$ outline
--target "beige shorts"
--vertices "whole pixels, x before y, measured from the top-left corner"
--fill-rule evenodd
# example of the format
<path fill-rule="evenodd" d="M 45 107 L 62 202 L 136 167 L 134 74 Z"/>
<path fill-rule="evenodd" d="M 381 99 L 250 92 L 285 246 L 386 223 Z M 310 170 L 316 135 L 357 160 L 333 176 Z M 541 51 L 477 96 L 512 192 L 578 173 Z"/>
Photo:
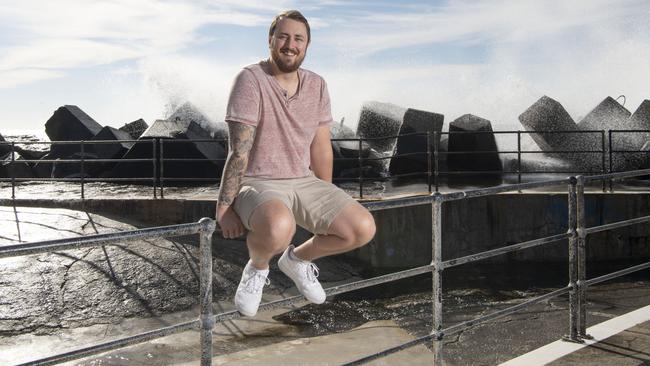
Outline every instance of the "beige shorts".
<path fill-rule="evenodd" d="M 242 186 L 234 202 L 234 209 L 247 229 L 251 230 L 249 220 L 254 210 L 262 204 L 270 200 L 280 200 L 293 213 L 296 224 L 315 234 L 326 235 L 331 224 L 345 206 L 356 201 L 346 193 L 331 183 L 323 181 L 313 176 L 308 176 L 303 178 L 281 179 L 271 179 L 248 177 L 242 178 Z"/>

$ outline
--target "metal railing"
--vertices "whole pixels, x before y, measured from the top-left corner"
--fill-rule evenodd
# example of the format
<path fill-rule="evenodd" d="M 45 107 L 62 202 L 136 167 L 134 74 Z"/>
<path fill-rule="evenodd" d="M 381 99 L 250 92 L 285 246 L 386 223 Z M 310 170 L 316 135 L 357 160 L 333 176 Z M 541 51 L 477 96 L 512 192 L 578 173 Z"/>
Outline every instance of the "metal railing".
<path fill-rule="evenodd" d="M 204 218 L 195 223 L 184 224 L 153 228 L 64 239 L 27 243 L 0 247 L 0 258 L 4 258 L 46 253 L 54 251 L 87 248 L 120 243 L 124 241 L 174 236 L 200 234 L 200 288 L 199 295 L 200 313 L 198 319 L 160 328 L 135 335 L 118 339 L 28 362 L 20 365 L 51 365 L 73 360 L 167 336 L 173 334 L 195 329 L 200 330 L 201 357 L 201 365 L 210 365 L 212 357 L 212 330 L 214 326 L 214 319 L 212 307 L 212 235 L 215 229 L 215 221 L 208 218 Z"/>
<path fill-rule="evenodd" d="M 650 169 L 636 171 L 587 176 L 570 177 L 563 179 L 518 184 L 442 194 L 438 193 L 427 195 L 364 203 L 365 207 L 371 211 L 428 204 L 432 205 L 432 262 L 427 265 L 372 278 L 327 288 L 325 292 L 330 296 L 428 273 L 432 273 L 432 330 L 429 334 L 408 342 L 350 362 L 345 365 L 359 365 L 428 341 L 432 341 L 434 365 L 443 365 L 442 349 L 445 337 L 462 331 L 479 324 L 506 316 L 534 304 L 569 293 L 569 330 L 566 341 L 581 342 L 590 336 L 586 333 L 586 292 L 588 286 L 650 267 L 649 262 L 591 279 L 586 279 L 586 238 L 589 234 L 641 223 L 650 222 L 650 215 L 588 228 L 585 223 L 584 187 L 587 183 L 601 180 L 622 179 L 650 174 Z M 507 253 L 554 243 L 565 239 L 569 240 L 569 285 L 507 308 L 480 317 L 443 328 L 442 307 L 442 274 L 445 269 L 482 260 Z M 501 193 L 567 185 L 568 216 L 567 231 L 546 237 L 534 239 L 475 254 L 442 261 L 442 206 L 445 202 L 489 196 Z M 211 365 L 211 331 L 215 323 L 238 318 L 242 315 L 235 310 L 212 315 L 211 279 L 211 255 L 210 237 L 214 228 L 214 221 L 205 218 L 197 223 L 119 233 L 0 247 L 0 258 L 59 250 L 104 245 L 120 240 L 201 233 L 201 289 L 200 293 L 201 313 L 199 320 L 184 323 L 31 362 L 26 364 L 51 364 L 75 359 L 191 329 L 201 328 L 202 365 Z M 299 295 L 259 305 L 260 312 L 304 301 L 304 297 Z"/>
<path fill-rule="evenodd" d="M 619 150 L 614 142 L 617 136 L 635 134 L 650 134 L 650 130 L 569 131 L 485 131 L 417 132 L 391 136 L 342 139 L 332 139 L 333 142 L 353 141 L 357 147 L 357 155 L 335 159 L 335 169 L 337 164 L 354 163 L 358 173 L 353 177 L 334 177 L 334 183 L 358 182 L 358 197 L 364 199 L 365 191 L 364 183 L 371 181 L 399 180 L 417 178 L 426 180 L 429 192 L 439 192 L 442 179 L 446 177 L 455 177 L 471 174 L 477 174 L 495 177 L 506 174 L 516 174 L 518 183 L 522 183 L 522 175 L 549 174 L 602 174 L 616 171 L 615 158 L 643 154 L 650 155 L 650 151 L 642 150 Z M 49 145 L 54 146 L 79 145 L 79 159 L 22 159 L 17 162 L 13 153 L 8 161 L 11 177 L 0 178 L 0 182 L 11 182 L 12 194 L 11 198 L 15 199 L 16 183 L 37 181 L 76 182 L 81 186 L 81 199 L 85 199 L 85 184 L 93 182 L 138 183 L 151 184 L 154 198 L 164 198 L 165 184 L 176 183 L 220 183 L 220 163 L 225 163 L 225 158 L 181 158 L 165 157 L 165 151 L 178 144 L 224 144 L 223 140 L 208 139 L 202 140 L 192 140 L 153 138 L 139 140 L 67 141 L 44 142 L 40 141 L 22 141 L 0 142 L 0 146 L 9 146 L 12 151 L 16 151 L 16 145 Z M 505 136 L 516 136 L 516 141 L 510 144 L 518 146 L 515 150 L 463 151 L 447 151 L 440 148 L 441 137 L 462 134 Z M 592 149 L 585 149 L 545 151 L 527 150 L 522 149 L 522 137 L 538 135 L 568 135 L 583 134 L 590 138 Z M 486 170 L 442 170 L 442 163 L 448 156 L 491 156 L 516 155 L 516 164 L 510 169 Z M 26 178 L 16 177 L 13 169 L 18 163 L 41 164 L 79 164 L 79 176 L 68 178 Z M 540 154 L 572 158 L 594 156 L 590 165 L 567 170 L 544 169 L 540 170 L 528 170 L 523 168 L 522 157 Z M 148 145 L 150 150 L 150 157 L 144 158 L 101 159 L 85 157 L 89 150 L 88 145 L 106 145 L 123 143 Z M 420 151 L 399 154 L 394 153 L 383 156 L 364 156 L 368 151 L 366 144 L 384 140 L 396 140 L 410 137 L 420 137 L 426 140 Z M 143 163 L 150 167 L 151 176 L 129 177 L 93 177 L 87 176 L 91 166 L 98 164 L 118 164 L 128 164 Z M 364 176 L 364 168 L 393 158 L 416 159 L 420 161 L 421 170 L 405 173 L 380 176 Z M 169 174 L 168 164 L 192 164 L 194 163 L 213 163 L 215 170 L 214 176 L 175 177 Z M 603 180 L 603 192 L 607 183 Z M 610 181 L 609 190 L 614 190 Z"/>

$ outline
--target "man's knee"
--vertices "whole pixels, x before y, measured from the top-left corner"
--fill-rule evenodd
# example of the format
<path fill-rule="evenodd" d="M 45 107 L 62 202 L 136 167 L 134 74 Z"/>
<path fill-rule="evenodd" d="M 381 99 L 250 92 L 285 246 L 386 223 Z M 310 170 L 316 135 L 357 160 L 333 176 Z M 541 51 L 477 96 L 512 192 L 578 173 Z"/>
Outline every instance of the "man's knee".
<path fill-rule="evenodd" d="M 354 223 L 354 238 L 352 244 L 355 248 L 357 248 L 365 245 L 372 240 L 375 235 L 376 231 L 376 227 L 375 222 L 373 217 L 370 213 L 366 213 Z"/>
<path fill-rule="evenodd" d="M 269 251 L 276 253 L 283 251 L 289 244 L 296 230 L 296 225 L 292 214 L 286 206 L 280 202 L 270 201 L 256 209 L 251 218 L 251 229 L 256 241 L 260 242 L 260 245 Z"/>

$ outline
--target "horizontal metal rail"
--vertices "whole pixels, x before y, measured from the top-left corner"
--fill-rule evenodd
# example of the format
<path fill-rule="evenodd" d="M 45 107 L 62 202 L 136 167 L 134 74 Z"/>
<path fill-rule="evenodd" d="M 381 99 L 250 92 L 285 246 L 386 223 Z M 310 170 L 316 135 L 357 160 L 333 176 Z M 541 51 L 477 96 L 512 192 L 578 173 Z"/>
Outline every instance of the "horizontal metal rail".
<path fill-rule="evenodd" d="M 587 286 L 593 285 L 599 283 L 635 272 L 649 268 L 650 268 L 650 261 L 645 263 L 641 264 L 617 271 L 604 275 L 584 281 L 584 284 Z"/>
<path fill-rule="evenodd" d="M 177 324 L 127 337 L 90 346 L 44 358 L 24 363 L 19 364 L 19 366 L 51 365 L 74 360 L 129 346 L 141 343 L 174 334 L 190 330 L 198 329 L 200 322 L 199 320 L 195 320 Z"/>
<path fill-rule="evenodd" d="M 644 169 L 642 170 L 637 170 L 621 172 L 611 173 L 596 175 L 592 175 L 580 177 L 585 183 L 595 181 L 610 179 L 622 179 L 629 178 L 646 175 L 650 175 L 650 169 Z"/>
<path fill-rule="evenodd" d="M 650 216 L 641 217 L 617 222 L 602 225 L 593 227 L 585 228 L 584 231 L 585 234 L 591 234 L 624 227 L 646 222 L 650 222 Z"/>
<path fill-rule="evenodd" d="M 445 269 L 468 263 L 469 263 L 500 255 L 512 252 L 535 247 L 538 246 L 555 242 L 570 238 L 570 233 L 565 233 L 532 240 L 490 250 L 479 253 L 449 260 L 442 262 L 442 268 Z"/>
<path fill-rule="evenodd" d="M 151 238 L 173 236 L 189 235 L 198 233 L 204 225 L 200 223 L 190 223 L 142 229 L 124 232 L 119 232 L 69 238 L 10 245 L 0 247 L 0 258 L 13 257 L 34 254 L 39 254 L 59 250 L 78 249 L 105 245 L 125 240 L 129 240 Z"/>

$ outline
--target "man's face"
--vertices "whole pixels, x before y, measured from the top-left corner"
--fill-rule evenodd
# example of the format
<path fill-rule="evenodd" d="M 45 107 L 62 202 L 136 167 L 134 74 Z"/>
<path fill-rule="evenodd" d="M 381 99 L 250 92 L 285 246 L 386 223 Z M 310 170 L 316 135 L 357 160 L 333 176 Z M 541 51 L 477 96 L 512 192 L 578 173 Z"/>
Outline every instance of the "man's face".
<path fill-rule="evenodd" d="M 305 57 L 308 45 L 307 31 L 306 26 L 302 23 L 289 18 L 282 18 L 277 24 L 273 35 L 269 39 L 269 46 L 271 53 L 271 58 L 281 71 L 286 73 L 296 71 L 302 63 Z"/>

